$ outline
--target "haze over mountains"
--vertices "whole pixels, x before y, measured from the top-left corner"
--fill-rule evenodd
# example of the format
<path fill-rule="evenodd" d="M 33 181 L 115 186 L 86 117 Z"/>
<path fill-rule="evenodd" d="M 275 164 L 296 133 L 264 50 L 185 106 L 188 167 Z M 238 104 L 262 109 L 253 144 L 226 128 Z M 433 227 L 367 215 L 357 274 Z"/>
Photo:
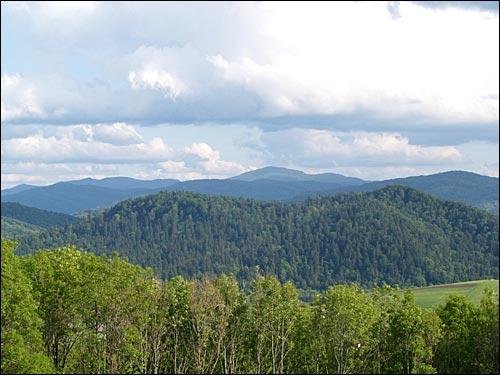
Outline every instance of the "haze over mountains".
<path fill-rule="evenodd" d="M 1 191 L 1 202 L 16 202 L 24 205 L 61 213 L 72 214 L 87 210 L 109 207 L 125 199 L 142 196 L 160 191 L 186 191 L 210 194 L 278 201 L 300 201 L 312 196 L 335 194 L 341 192 L 366 192 L 375 190 L 391 184 L 398 184 L 415 188 L 429 193 L 439 198 L 467 203 L 472 206 L 485 209 L 493 213 L 498 213 L 498 203 L 499 185 L 498 178 L 490 177 L 462 171 L 453 171 L 424 176 L 418 176 L 379 181 L 367 181 L 334 173 L 310 174 L 295 170 L 277 167 L 267 167 L 226 179 L 209 179 L 181 181 L 173 179 L 139 180 L 127 177 L 114 177 L 98 180 L 90 178 L 57 183 L 47 186 L 20 185 Z"/>

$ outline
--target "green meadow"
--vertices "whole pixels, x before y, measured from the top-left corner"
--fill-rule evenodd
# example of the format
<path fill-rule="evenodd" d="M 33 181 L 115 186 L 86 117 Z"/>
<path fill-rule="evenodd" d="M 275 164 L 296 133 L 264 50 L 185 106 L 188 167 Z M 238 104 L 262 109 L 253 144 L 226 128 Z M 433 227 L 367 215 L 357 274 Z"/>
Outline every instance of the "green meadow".
<path fill-rule="evenodd" d="M 478 304 L 482 297 L 484 290 L 488 288 L 493 289 L 497 297 L 499 292 L 499 280 L 490 279 L 488 280 L 482 280 L 463 282 L 451 284 L 445 284 L 428 287 L 416 288 L 412 289 L 415 297 L 415 301 L 422 307 L 432 307 L 444 303 L 448 295 L 455 294 L 463 295 L 470 299 L 474 303 Z"/>

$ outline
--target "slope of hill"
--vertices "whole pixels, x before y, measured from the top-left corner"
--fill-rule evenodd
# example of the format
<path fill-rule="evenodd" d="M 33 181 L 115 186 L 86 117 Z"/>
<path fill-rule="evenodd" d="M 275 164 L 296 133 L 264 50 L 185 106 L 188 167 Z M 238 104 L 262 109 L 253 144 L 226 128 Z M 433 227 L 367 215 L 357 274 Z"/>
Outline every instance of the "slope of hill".
<path fill-rule="evenodd" d="M 312 196 L 317 196 L 335 194 L 341 192 L 367 192 L 382 188 L 386 186 L 395 184 L 406 186 L 429 193 L 441 199 L 450 200 L 466 203 L 474 207 L 485 209 L 492 213 L 498 214 L 499 202 L 499 179 L 497 178 L 479 175 L 474 173 L 462 171 L 451 171 L 425 176 L 415 176 L 388 180 L 369 182 L 361 185 L 340 187 L 329 190 L 323 190 L 312 193 L 308 192 L 300 194 L 293 198 L 292 201 L 297 201 L 306 199 Z"/>
<path fill-rule="evenodd" d="M 2 216 L 1 219 L 1 234 L 2 238 L 12 239 L 16 240 L 28 235 L 33 235 L 38 233 L 44 230 L 44 228 L 11 218 Z"/>
<path fill-rule="evenodd" d="M 240 198 L 216 197 L 183 192 L 165 192 L 123 202 L 80 224 L 54 229 L 26 239 L 21 243 L 20 251 L 26 253 L 41 247 L 54 247 L 72 243 L 94 252 L 110 254 L 115 251 L 127 257 L 133 262 L 151 267 L 165 279 L 179 274 L 191 277 L 207 273 L 216 274 L 234 272 L 238 278 L 247 278 L 259 266 L 263 273 L 274 273 L 282 280 L 292 280 L 300 288 L 321 289 L 330 284 L 354 281 L 366 286 L 384 282 L 406 286 L 445 283 L 467 280 L 498 277 L 498 217 L 456 202 L 444 202 L 413 189 L 399 186 L 392 186 L 370 193 L 357 193 L 315 198 L 296 204 L 258 201 Z"/>
<path fill-rule="evenodd" d="M 483 296 L 483 292 L 486 288 L 492 290 L 498 300 L 499 288 L 499 280 L 490 279 L 488 280 L 481 280 L 448 284 L 437 285 L 426 287 L 416 288 L 412 290 L 416 303 L 422 307 L 433 307 L 445 303 L 447 297 L 452 294 L 464 295 L 474 303 L 479 304 Z"/>
<path fill-rule="evenodd" d="M 118 202 L 133 197 L 148 194 L 156 190 L 137 189 L 127 190 L 114 189 L 97 186 L 79 185 L 68 182 L 61 182 L 53 185 L 42 187 L 38 187 L 17 193 L 4 196 L 2 194 L 2 202 L 16 202 L 24 205 L 61 213 L 71 214 L 90 209 L 102 207 L 109 207 Z"/>
<path fill-rule="evenodd" d="M 140 180 L 128 177 L 108 177 L 110 178 L 98 179 L 87 178 L 79 180 L 67 181 L 76 185 L 95 186 L 123 190 L 142 189 L 155 190 L 159 190 L 177 183 L 181 181 L 174 179 L 166 179 L 144 180 Z"/>
<path fill-rule="evenodd" d="M 271 201 L 280 201 L 290 199 L 298 194 L 309 191 L 317 191 L 328 190 L 341 185 L 330 183 L 325 183 L 314 181 L 286 181 L 268 180 L 260 179 L 252 181 L 206 179 L 204 180 L 195 180 L 182 182 L 163 189 L 169 191 L 183 191 L 216 195 L 250 198 Z"/>
<path fill-rule="evenodd" d="M 7 189 L 2 190 L 1 192 L 2 196 L 7 195 L 13 194 L 28 190 L 32 188 L 35 188 L 39 186 L 25 184 L 21 184 L 14 187 Z"/>
<path fill-rule="evenodd" d="M 332 183 L 340 185 L 359 185 L 364 183 L 367 181 L 352 177 L 348 177 L 338 174 L 333 173 L 313 174 L 307 174 L 301 171 L 280 167 L 274 167 L 270 166 L 241 174 L 229 179 L 244 181 L 266 180 L 283 181 L 313 181 L 327 183 Z"/>
<path fill-rule="evenodd" d="M 498 179 L 467 172 L 454 171 L 425 176 L 419 176 L 390 180 L 367 182 L 357 179 L 334 174 L 309 175 L 302 172 L 284 168 L 268 167 L 228 179 L 195 180 L 180 182 L 176 180 L 159 180 L 145 181 L 122 177 L 110 178 L 99 180 L 87 179 L 65 182 L 43 187 L 31 187 L 17 192 L 11 192 L 15 188 L 2 191 L 2 201 L 18 202 L 25 205 L 53 211 L 72 214 L 83 211 L 109 207 L 118 202 L 129 198 L 154 193 L 162 190 L 171 191 L 188 191 L 208 194 L 281 201 L 300 201 L 312 196 L 330 195 L 342 192 L 366 192 L 375 190 L 391 184 L 398 184 L 418 189 L 430 193 L 439 198 L 458 201 L 498 214 L 498 196 L 499 186 Z"/>
<path fill-rule="evenodd" d="M 162 190 L 171 191 L 187 191 L 219 195 L 242 197 L 266 200 L 286 200 L 305 192 L 329 190 L 343 186 L 337 183 L 308 180 L 285 181 L 275 180 L 268 180 L 242 181 L 234 179 L 218 180 L 220 179 L 196 180 L 181 182 L 174 180 L 159 180 L 145 181 L 122 177 L 117 177 L 100 180 L 88 179 L 64 182 L 44 187 L 34 187 L 28 190 L 2 195 L 2 202 L 16 202 L 30 206 L 65 213 L 72 214 L 88 210 L 109 207 L 118 202 L 133 197 L 154 193 Z"/>
<path fill-rule="evenodd" d="M 3 202 L 1 206 L 1 213 L 2 217 L 12 218 L 25 223 L 35 225 L 39 227 L 46 228 L 54 226 L 62 226 L 76 223 L 80 220 L 72 216 L 60 213 L 53 212 L 26 206 L 13 202 Z"/>

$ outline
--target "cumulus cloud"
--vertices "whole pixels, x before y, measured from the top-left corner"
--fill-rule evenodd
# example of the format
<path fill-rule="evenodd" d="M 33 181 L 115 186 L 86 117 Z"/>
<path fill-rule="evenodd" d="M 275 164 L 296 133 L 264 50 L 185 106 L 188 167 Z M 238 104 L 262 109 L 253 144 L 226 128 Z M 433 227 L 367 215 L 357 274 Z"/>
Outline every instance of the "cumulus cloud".
<path fill-rule="evenodd" d="M 125 174 L 141 178 L 177 178 L 181 179 L 204 178 L 221 178 L 240 173 L 248 169 L 239 163 L 221 158 L 220 152 L 205 142 L 195 143 L 179 148 L 168 147 L 162 137 L 154 137 L 146 141 L 134 126 L 123 123 L 113 124 L 82 124 L 70 126 L 28 126 L 29 132 L 17 134 L 2 139 L 1 148 L 2 162 L 2 178 L 6 182 L 1 186 L 6 187 L 21 181 L 42 184 L 88 176 L 99 178 L 111 175 Z"/>
<path fill-rule="evenodd" d="M 130 163 L 145 161 L 158 161 L 168 158 L 173 152 L 164 142 L 162 138 L 156 137 L 146 143 L 133 127 L 123 123 L 115 124 L 99 124 L 93 125 L 85 124 L 66 127 L 62 126 L 55 126 L 44 128 L 38 128 L 37 132 L 20 137 L 16 137 L 2 140 L 2 157 L 9 160 L 45 162 L 49 163 L 66 162 L 90 162 L 113 163 L 119 162 Z"/>
<path fill-rule="evenodd" d="M 498 122 L 498 101 L 486 101 L 481 97 L 488 92 L 495 92 L 498 75 L 498 39 L 488 37 L 498 33 L 498 17 L 484 17 L 480 13 L 454 9 L 437 12 L 408 3 L 400 4 L 401 20 L 392 23 L 381 3 L 353 4 L 341 6 L 334 4 L 319 8 L 299 4 L 283 8 L 269 26 L 270 32 L 278 41 L 278 50 L 272 64 L 260 64 L 249 58 L 229 60 L 222 54 L 209 57 L 209 61 L 220 71 L 222 78 L 229 82 L 242 85 L 258 94 L 270 109 L 265 115 L 366 113 L 373 118 L 391 120 L 410 118 L 442 123 L 459 122 Z M 490 59 L 486 71 L 471 70 L 471 66 Z M 270 12 L 278 11 L 278 6 L 268 5 Z M 296 23 L 299 19 L 306 27 L 297 28 Z M 349 38 L 340 37 L 349 34 Z"/>
<path fill-rule="evenodd" d="M 184 173 L 188 171 L 186 164 L 184 161 L 176 161 L 168 160 L 157 164 L 160 167 L 166 172 L 175 174 L 180 173 Z"/>
<path fill-rule="evenodd" d="M 8 15 L 26 29 L 33 43 L 28 47 L 48 49 L 64 55 L 70 50 L 83 55 L 82 64 L 88 64 L 101 82 L 68 83 L 68 78 L 45 77 L 36 92 L 40 106 L 32 105 L 33 111 L 24 110 L 27 122 L 38 116 L 36 108 L 46 112 L 45 121 L 56 119 L 65 122 L 85 121 L 92 122 L 140 121 L 147 123 L 173 122 L 251 121 L 265 129 L 270 117 L 300 116 L 305 126 L 314 126 L 314 116 L 349 115 L 383 123 L 432 123 L 436 125 L 498 123 L 498 100 L 486 99 L 498 95 L 498 12 L 477 11 L 475 7 L 442 6 L 438 9 L 407 2 L 366 2 L 312 4 L 308 3 L 221 3 L 208 5 L 185 3 L 102 3 L 82 6 L 81 11 L 63 5 L 59 11 L 51 11 L 56 5 L 47 6 L 42 4 L 5 7 Z M 12 118 L 18 112 L 6 104 L 4 112 Z M 51 64 L 49 57 L 41 57 L 40 63 Z M 356 126 L 362 131 L 367 122 L 358 122 Z M 81 104 L 90 99 L 90 109 Z M 55 110 L 61 108 L 66 112 L 56 115 Z M 65 17 L 65 22 L 53 22 Z"/>
<path fill-rule="evenodd" d="M 140 72 L 131 71 L 128 75 L 128 79 L 133 89 L 142 89 L 147 88 L 159 90 L 164 93 L 165 97 L 172 99 L 176 99 L 179 95 L 184 94 L 187 90 L 185 84 L 177 79 L 167 72 L 159 70 L 145 70 Z"/>
<path fill-rule="evenodd" d="M 26 117 L 31 118 L 38 118 L 43 117 L 46 115 L 39 102 L 35 93 L 36 89 L 32 84 L 19 74 L 12 74 L 2 73 L 1 78 L 1 120 L 2 122 L 18 118 Z"/>
<path fill-rule="evenodd" d="M 143 142 L 143 138 L 136 130 L 133 126 L 128 125 L 124 123 L 117 123 L 113 124 L 98 124 L 92 127 L 91 128 L 93 139 L 97 141 L 119 145 L 137 144 Z"/>
<path fill-rule="evenodd" d="M 227 175 L 236 174 L 245 171 L 245 167 L 235 162 L 222 160 L 218 151 L 213 149 L 211 146 L 205 143 L 193 143 L 193 144 L 185 148 L 182 153 L 188 165 L 197 165 L 201 167 L 202 171 L 210 175 Z"/>
<path fill-rule="evenodd" d="M 499 98 L 499 39 L 498 4 L 493 2 L 410 2 L 270 3 L 83 2 L 73 3 L 2 2 L 2 35 L 9 43 L 2 43 L 2 103 L 2 158 L 18 162 L 127 164 L 132 176 L 166 176 L 171 172 L 184 178 L 236 174 L 251 164 L 290 164 L 305 168 L 352 168 L 368 174 L 377 166 L 390 173 L 433 169 L 441 165 L 477 168 L 481 164 L 488 173 L 498 168 L 498 161 L 487 159 L 475 145 L 469 153 L 482 156 L 484 162 L 470 161 L 461 144 L 479 140 L 498 144 Z M 259 139 L 246 139 L 256 157 L 221 157 L 218 143 L 194 134 L 171 148 L 171 138 L 142 131 L 141 126 L 168 124 L 203 126 L 208 123 L 254 127 L 262 133 Z M 226 147 L 231 142 L 227 131 Z"/>
<path fill-rule="evenodd" d="M 333 132 L 328 130 L 306 129 L 292 129 L 282 131 L 262 133 L 260 143 L 256 147 L 262 152 L 268 163 L 280 163 L 298 165 L 306 167 L 331 167 L 357 165 L 425 165 L 456 164 L 462 160 L 462 156 L 457 148 L 450 146 L 426 146 L 411 144 L 408 138 L 395 133 Z"/>

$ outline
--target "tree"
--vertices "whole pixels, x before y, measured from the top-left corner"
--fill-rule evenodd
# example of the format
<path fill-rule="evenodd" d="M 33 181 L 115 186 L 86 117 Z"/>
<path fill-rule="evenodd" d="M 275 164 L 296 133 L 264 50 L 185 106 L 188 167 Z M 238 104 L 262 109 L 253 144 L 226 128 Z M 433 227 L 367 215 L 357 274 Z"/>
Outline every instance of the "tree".
<path fill-rule="evenodd" d="M 249 297 L 250 305 L 246 325 L 250 339 L 249 348 L 253 366 L 252 371 L 259 373 L 285 373 L 290 367 L 290 353 L 294 345 L 293 341 L 295 324 L 299 307 L 298 292 L 290 282 L 282 286 L 274 276 L 265 277 L 258 275 L 254 281 L 252 291 Z"/>
<path fill-rule="evenodd" d="M 14 253 L 15 242 L 2 239 L 1 244 L 1 373 L 50 373 L 54 371 L 49 359 L 43 352 L 43 343 L 40 329 L 42 322 L 37 311 L 38 306 L 32 295 L 32 287 L 28 278 L 23 271 L 20 260 Z"/>
<path fill-rule="evenodd" d="M 474 305 L 462 295 L 450 295 L 444 304 L 436 310 L 442 322 L 443 332 L 443 336 L 438 346 L 436 356 L 434 362 L 439 373 L 475 373 L 475 351 L 473 348 L 474 342 L 473 337 L 479 333 L 474 331 L 474 321 L 477 311 Z"/>
<path fill-rule="evenodd" d="M 317 339 L 316 347 L 318 352 L 316 358 L 319 364 L 319 372 L 346 374 L 364 372 L 373 351 L 373 327 L 380 313 L 377 307 L 368 295 L 357 285 L 337 285 L 329 288 L 322 296 L 317 297 L 313 305 L 314 313 L 315 330 L 314 334 Z"/>
<path fill-rule="evenodd" d="M 382 364 L 382 372 L 387 373 L 402 373 L 406 374 L 417 373 L 435 373 L 435 369 L 432 365 L 433 351 L 441 336 L 439 317 L 431 311 L 425 311 L 416 305 L 411 291 L 407 291 L 394 307 L 389 312 L 389 329 L 385 340 L 385 347 L 389 354 L 385 356 L 390 359 Z"/>

